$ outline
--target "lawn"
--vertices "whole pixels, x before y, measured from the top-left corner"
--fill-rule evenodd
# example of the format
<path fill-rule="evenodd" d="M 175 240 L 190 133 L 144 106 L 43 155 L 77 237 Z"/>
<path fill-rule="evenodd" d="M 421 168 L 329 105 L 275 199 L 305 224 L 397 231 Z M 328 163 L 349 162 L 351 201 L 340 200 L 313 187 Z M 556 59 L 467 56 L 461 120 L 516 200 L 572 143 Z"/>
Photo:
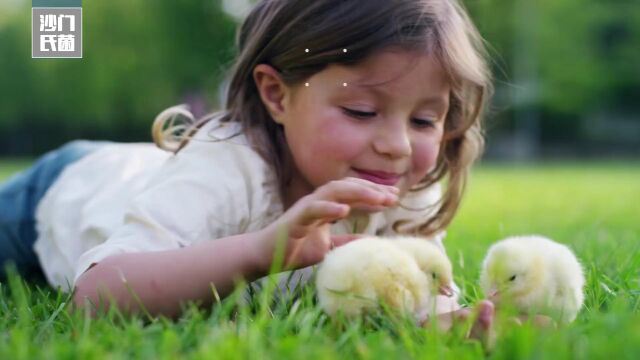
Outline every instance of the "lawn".
<path fill-rule="evenodd" d="M 268 304 L 268 291 L 257 296 L 251 306 L 236 306 L 232 296 L 206 311 L 190 307 L 179 321 L 141 317 L 126 318 L 114 311 L 94 320 L 82 313 L 67 311 L 68 295 L 44 288 L 27 285 L 15 277 L 0 287 L 0 359 L 67 358 L 194 358 L 198 359 L 227 358 L 277 359 L 282 358 L 428 358 L 565 359 L 636 359 L 640 357 L 640 220 L 640 164 L 636 163 L 555 163 L 539 165 L 482 165 L 474 170 L 461 210 L 448 232 L 446 247 L 453 262 L 457 283 L 463 286 L 466 304 L 482 299 L 477 284 L 480 263 L 490 243 L 509 235 L 538 233 L 546 235 L 571 246 L 583 264 L 587 275 L 586 304 L 576 321 L 568 326 L 549 329 L 539 329 L 528 325 L 518 326 L 500 322 L 500 334 L 493 352 L 486 356 L 479 342 L 465 340 L 461 330 L 442 335 L 432 330 L 419 328 L 404 319 L 382 314 L 358 321 L 330 322 L 314 304 L 312 288 L 303 289 L 301 299 L 273 305 Z M 0 178 L 26 163 L 0 162 Z"/>

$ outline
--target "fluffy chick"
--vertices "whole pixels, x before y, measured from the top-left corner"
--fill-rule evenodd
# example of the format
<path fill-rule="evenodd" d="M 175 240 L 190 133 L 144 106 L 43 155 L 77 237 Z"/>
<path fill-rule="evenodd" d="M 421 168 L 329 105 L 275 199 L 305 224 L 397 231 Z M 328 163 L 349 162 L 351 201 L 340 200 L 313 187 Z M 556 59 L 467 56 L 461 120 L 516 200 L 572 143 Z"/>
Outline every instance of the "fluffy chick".
<path fill-rule="evenodd" d="M 340 310 L 347 316 L 358 316 L 370 310 L 377 308 L 380 302 L 384 302 L 393 309 L 416 315 L 429 305 L 432 297 L 432 290 L 440 287 L 439 279 L 447 279 L 451 273 L 436 274 L 436 280 L 433 279 L 433 272 L 440 271 L 426 267 L 427 271 L 422 270 L 414 255 L 418 253 L 426 257 L 432 250 L 427 240 L 421 240 L 425 245 L 421 246 L 408 239 L 404 242 L 376 237 L 367 237 L 352 242 L 335 249 L 327 255 L 319 268 L 316 280 L 317 291 L 320 305 L 328 315 L 333 316 Z"/>
<path fill-rule="evenodd" d="M 435 294 L 437 293 L 451 297 L 454 293 L 451 286 L 453 280 L 452 265 L 449 259 L 443 251 L 430 241 L 422 238 L 414 237 L 399 237 L 391 240 L 395 245 L 413 257 L 423 274 L 427 275 L 429 286 L 430 294 Z"/>
<path fill-rule="evenodd" d="M 585 281 L 581 266 L 576 257 L 568 247 L 541 236 L 533 235 L 529 236 L 519 236 L 507 238 L 491 246 L 483 263 L 480 279 L 481 286 L 487 296 L 498 304 L 504 301 L 513 304 L 519 311 L 526 312 L 534 310 L 553 317 L 562 322 L 567 323 L 573 321 L 582 306 L 584 300 L 583 289 Z"/>
<path fill-rule="evenodd" d="M 383 302 L 392 308 L 405 312 L 412 312 L 416 310 L 427 288 L 426 277 L 422 275 L 418 266 L 413 258 L 387 240 L 371 237 L 356 240 L 335 249 L 326 255 L 318 270 L 316 281 L 317 292 L 320 305 L 328 315 L 333 316 L 340 310 L 347 316 L 357 316 L 378 307 L 379 303 Z"/>

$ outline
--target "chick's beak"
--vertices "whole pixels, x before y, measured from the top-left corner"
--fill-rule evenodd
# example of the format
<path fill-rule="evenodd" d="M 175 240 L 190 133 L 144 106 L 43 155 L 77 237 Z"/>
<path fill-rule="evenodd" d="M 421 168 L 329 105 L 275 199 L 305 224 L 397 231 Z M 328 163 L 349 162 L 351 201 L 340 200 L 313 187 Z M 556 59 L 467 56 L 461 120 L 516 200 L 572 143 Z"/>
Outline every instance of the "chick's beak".
<path fill-rule="evenodd" d="M 453 290 L 449 285 L 441 285 L 438 289 L 438 293 L 442 295 L 444 295 L 448 297 L 452 297 L 454 295 L 454 291 Z"/>
<path fill-rule="evenodd" d="M 487 294 L 487 297 L 491 300 L 496 300 L 498 299 L 500 294 L 498 289 L 495 286 L 490 288 Z"/>

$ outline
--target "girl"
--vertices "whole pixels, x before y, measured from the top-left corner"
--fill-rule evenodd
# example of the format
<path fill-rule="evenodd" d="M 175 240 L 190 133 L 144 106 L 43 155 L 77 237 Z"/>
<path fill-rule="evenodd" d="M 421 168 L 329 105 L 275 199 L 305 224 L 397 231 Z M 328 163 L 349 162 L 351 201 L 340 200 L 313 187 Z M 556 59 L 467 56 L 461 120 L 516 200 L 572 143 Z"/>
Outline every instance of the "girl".
<path fill-rule="evenodd" d="M 172 125 L 176 115 L 191 116 L 184 108 L 170 108 L 158 116 L 153 127 L 154 142 L 168 153 L 150 145 L 74 142 L 41 158 L 30 170 L 10 180 L 2 187 L 3 214 L 2 261 L 12 259 L 23 274 L 42 270 L 49 284 L 75 290 L 74 301 L 81 306 L 87 298 L 98 304 L 100 295 L 109 295 L 123 309 L 138 310 L 138 299 L 131 297 L 131 288 L 150 313 L 177 316 L 183 301 L 212 302 L 212 283 L 223 297 L 232 290 L 237 277 L 252 281 L 268 274 L 277 240 L 284 234 L 285 262 L 290 269 L 302 269 L 298 278 L 307 280 L 310 266 L 317 264 L 331 248 L 354 239 L 353 232 L 380 235 L 419 234 L 440 245 L 461 199 L 468 170 L 482 150 L 481 115 L 491 87 L 480 36 L 456 0 L 260 0 L 241 26 L 237 39 L 239 55 L 231 73 L 225 109 L 195 122 L 187 129 Z M 459 309 L 456 303 L 445 297 L 439 303 L 441 313 Z M 443 192 L 438 184 L 447 179 Z M 480 313 L 491 313 L 487 305 Z"/>

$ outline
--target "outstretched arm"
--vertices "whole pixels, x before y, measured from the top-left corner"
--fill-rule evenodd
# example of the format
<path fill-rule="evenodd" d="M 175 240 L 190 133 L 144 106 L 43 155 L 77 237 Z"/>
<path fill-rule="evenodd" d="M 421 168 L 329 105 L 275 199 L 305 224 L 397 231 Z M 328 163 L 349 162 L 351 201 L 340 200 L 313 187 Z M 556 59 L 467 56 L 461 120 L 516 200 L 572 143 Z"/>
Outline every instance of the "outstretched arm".
<path fill-rule="evenodd" d="M 203 305 L 209 305 L 214 298 L 211 284 L 214 284 L 220 296 L 224 297 L 233 290 L 236 280 L 242 278 L 250 282 L 266 274 L 270 270 L 262 265 L 266 262 L 256 250 L 260 248 L 258 244 L 265 241 L 263 232 L 256 232 L 208 241 L 180 249 L 152 252 L 147 252 L 113 255 L 93 266 L 77 279 L 74 301 L 77 306 L 84 306 L 86 297 L 94 304 L 103 304 L 107 301 L 113 301 L 125 312 L 137 312 L 141 310 L 141 303 L 151 315 L 161 314 L 171 317 L 179 316 L 181 303 L 188 301 L 198 301 Z"/>
<path fill-rule="evenodd" d="M 195 301 L 205 306 L 210 304 L 214 298 L 212 284 L 221 297 L 229 295 L 238 279 L 252 281 L 267 274 L 270 268 L 274 252 L 283 229 L 287 230 L 284 247 L 284 265 L 288 268 L 300 268 L 319 263 L 332 246 L 339 246 L 356 238 L 355 236 L 331 236 L 329 229 L 330 223 L 347 216 L 352 207 L 373 211 L 378 211 L 397 203 L 397 189 L 372 183 L 361 179 L 348 178 L 325 184 L 312 193 L 300 199 L 275 222 L 263 230 L 204 242 L 188 247 L 172 250 L 114 255 L 105 259 L 89 269 L 77 279 L 73 303 L 82 308 L 87 298 L 94 304 L 111 305 L 111 301 L 126 312 L 148 311 L 152 315 L 162 314 L 173 318 L 180 314 L 182 302 Z"/>

